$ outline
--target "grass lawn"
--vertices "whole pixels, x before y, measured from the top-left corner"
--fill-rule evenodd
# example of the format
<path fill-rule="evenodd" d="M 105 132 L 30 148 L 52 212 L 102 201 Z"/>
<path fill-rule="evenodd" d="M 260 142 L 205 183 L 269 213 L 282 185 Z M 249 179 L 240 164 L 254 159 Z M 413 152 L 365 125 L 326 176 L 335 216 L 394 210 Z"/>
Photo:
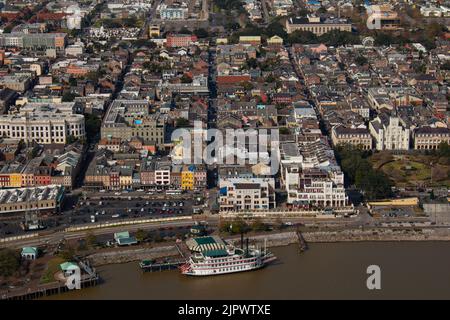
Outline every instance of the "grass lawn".
<path fill-rule="evenodd" d="M 66 261 L 62 258 L 58 257 L 55 257 L 48 261 L 48 262 L 46 271 L 45 271 L 40 280 L 40 283 L 49 283 L 55 281 L 54 274 L 60 270 L 60 267 L 59 269 L 60 264 L 65 262 Z"/>
<path fill-rule="evenodd" d="M 409 186 L 425 185 L 429 186 L 432 181 L 432 186 L 449 186 L 450 184 L 449 174 L 450 170 L 450 166 L 438 163 L 438 158 L 431 156 L 424 155 L 404 156 L 400 157 L 396 156 L 393 161 L 387 162 L 388 157 L 384 157 L 385 159 L 378 155 L 378 156 L 371 160 L 374 167 L 378 167 L 394 182 L 396 186 L 402 187 Z M 433 179 L 431 180 L 431 163 L 433 163 Z"/>

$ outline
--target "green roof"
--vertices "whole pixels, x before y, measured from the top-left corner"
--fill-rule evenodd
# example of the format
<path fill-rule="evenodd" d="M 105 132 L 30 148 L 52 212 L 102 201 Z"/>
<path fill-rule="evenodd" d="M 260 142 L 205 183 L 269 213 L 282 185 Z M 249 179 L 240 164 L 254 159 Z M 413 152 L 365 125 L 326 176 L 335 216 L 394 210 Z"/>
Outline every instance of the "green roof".
<path fill-rule="evenodd" d="M 38 251 L 36 247 L 23 247 L 22 250 L 22 254 L 33 254 L 37 255 L 37 251 Z"/>
<path fill-rule="evenodd" d="M 207 250 L 202 252 L 204 256 L 212 257 L 227 256 L 228 254 L 226 250 L 220 249 L 216 249 L 218 250 Z"/>
<path fill-rule="evenodd" d="M 130 235 L 128 231 L 123 231 L 125 232 L 120 232 L 114 233 L 114 239 L 119 240 L 117 239 L 128 238 L 130 237 Z"/>
<path fill-rule="evenodd" d="M 63 271 L 66 270 L 70 270 L 75 268 L 79 268 L 77 264 L 72 262 L 65 262 L 61 264 L 60 263 L 60 267 Z"/>
<path fill-rule="evenodd" d="M 215 244 L 217 243 L 213 237 L 208 236 L 206 237 L 201 237 L 193 239 L 197 242 L 198 245 Z"/>
<path fill-rule="evenodd" d="M 136 244 L 137 242 L 136 238 L 134 237 L 128 237 L 126 238 L 117 238 L 117 243 L 120 245 L 127 245 Z"/>

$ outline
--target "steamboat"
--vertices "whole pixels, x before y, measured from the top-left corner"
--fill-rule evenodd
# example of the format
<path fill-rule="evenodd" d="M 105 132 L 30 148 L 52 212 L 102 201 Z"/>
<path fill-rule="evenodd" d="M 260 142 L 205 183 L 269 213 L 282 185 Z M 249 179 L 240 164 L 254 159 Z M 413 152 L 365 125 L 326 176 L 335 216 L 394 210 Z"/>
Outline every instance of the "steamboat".
<path fill-rule="evenodd" d="M 239 272 L 255 270 L 263 267 L 277 258 L 268 251 L 265 244 L 264 249 L 253 248 L 249 248 L 248 239 L 245 250 L 241 245 L 241 248 L 226 244 L 224 242 L 217 244 L 217 242 L 211 243 L 207 245 L 203 244 L 199 246 L 204 248 L 196 251 L 192 254 L 185 264 L 180 266 L 181 273 L 185 275 L 196 276 L 205 276 L 216 275 Z M 211 237 L 203 237 L 211 241 Z M 194 241 L 200 241 L 197 237 Z"/>

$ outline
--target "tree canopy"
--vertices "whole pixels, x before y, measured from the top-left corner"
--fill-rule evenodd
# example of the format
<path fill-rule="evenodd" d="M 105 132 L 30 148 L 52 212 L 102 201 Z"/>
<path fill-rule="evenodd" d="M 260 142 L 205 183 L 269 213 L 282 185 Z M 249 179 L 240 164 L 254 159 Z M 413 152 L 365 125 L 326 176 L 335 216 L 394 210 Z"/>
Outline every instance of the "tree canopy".
<path fill-rule="evenodd" d="M 391 196 L 392 190 L 392 183 L 388 177 L 380 170 L 375 170 L 367 158 L 368 153 L 350 146 L 339 146 L 336 150 L 336 157 L 339 162 L 344 173 L 347 185 L 355 185 L 360 190 L 361 190 L 364 196 L 367 200 L 376 199 L 382 199 Z"/>
<path fill-rule="evenodd" d="M 20 256 L 18 252 L 14 250 L 10 249 L 0 249 L 0 275 L 5 276 L 5 277 L 13 275 L 19 269 L 20 265 Z"/>

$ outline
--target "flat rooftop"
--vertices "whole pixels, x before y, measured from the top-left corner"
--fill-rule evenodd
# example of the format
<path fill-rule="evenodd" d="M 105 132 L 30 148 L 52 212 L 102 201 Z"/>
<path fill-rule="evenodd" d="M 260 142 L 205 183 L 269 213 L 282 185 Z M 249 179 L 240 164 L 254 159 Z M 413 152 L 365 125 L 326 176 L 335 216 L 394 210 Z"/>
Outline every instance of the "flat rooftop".
<path fill-rule="evenodd" d="M 33 202 L 45 200 L 58 200 L 58 199 L 63 191 L 63 187 L 58 185 L 51 185 L 47 186 L 28 188 L 24 188 L 8 189 L 0 190 L 0 204 L 4 204 L 26 202 Z"/>

